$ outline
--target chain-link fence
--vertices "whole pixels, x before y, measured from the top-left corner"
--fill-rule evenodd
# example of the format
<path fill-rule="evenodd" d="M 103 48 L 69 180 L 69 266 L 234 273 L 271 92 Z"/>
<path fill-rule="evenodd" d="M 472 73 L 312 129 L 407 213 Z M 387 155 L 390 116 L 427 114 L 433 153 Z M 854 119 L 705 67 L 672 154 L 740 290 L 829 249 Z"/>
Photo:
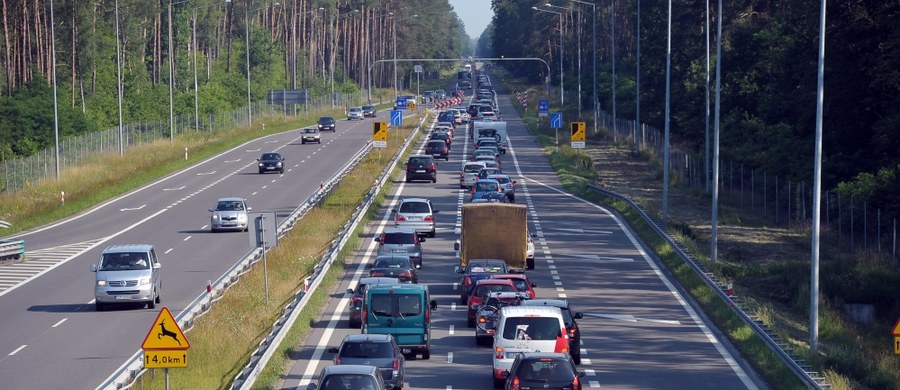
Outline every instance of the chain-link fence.
<path fill-rule="evenodd" d="M 192 114 L 174 117 L 174 127 L 170 132 L 169 119 L 153 122 L 144 122 L 123 125 L 121 138 L 119 134 L 118 127 L 61 139 L 59 143 L 59 167 L 61 171 L 93 156 L 120 151 L 120 142 L 123 151 L 135 146 L 192 132 L 215 132 L 249 125 L 248 111 L 246 107 L 229 112 L 225 112 L 197 118 Z M 18 190 L 38 181 L 55 177 L 56 173 L 56 147 L 49 147 L 27 157 L 0 161 L 0 192 Z M 254 118 L 265 116 L 295 116 L 360 105 L 367 100 L 365 91 L 357 93 L 335 93 L 333 100 L 326 96 L 316 98 L 303 105 L 269 105 L 264 102 L 255 102 L 252 107 Z"/>
<path fill-rule="evenodd" d="M 812 220 L 813 195 L 810 183 L 802 181 L 792 181 L 733 160 L 721 159 L 719 169 L 720 201 L 760 216 L 772 225 L 801 230 L 810 230 Z M 855 253 L 863 253 L 867 258 L 889 261 L 895 266 L 897 259 L 897 215 L 888 215 L 877 205 L 872 205 L 866 200 L 843 197 L 837 192 L 823 190 L 821 204 L 822 238 L 830 239 Z M 607 112 L 601 110 L 598 114 L 598 131 L 606 133 L 614 142 L 628 144 L 662 161 L 664 137 L 660 130 L 645 124 L 637 126 L 635 121 L 619 118 L 615 121 Z M 670 149 L 670 178 L 672 183 L 702 191 L 706 190 L 705 158 Z"/>

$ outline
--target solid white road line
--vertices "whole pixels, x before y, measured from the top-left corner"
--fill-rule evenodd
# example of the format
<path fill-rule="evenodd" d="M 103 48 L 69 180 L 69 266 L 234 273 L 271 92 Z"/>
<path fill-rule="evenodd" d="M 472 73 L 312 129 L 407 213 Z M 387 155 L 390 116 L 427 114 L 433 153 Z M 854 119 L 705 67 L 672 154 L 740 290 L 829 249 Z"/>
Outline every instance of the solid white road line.
<path fill-rule="evenodd" d="M 66 321 L 67 321 L 67 318 L 64 318 L 52 326 L 52 328 L 56 328 L 57 327 Z"/>
<path fill-rule="evenodd" d="M 20 351 L 27 347 L 27 345 L 22 345 L 16 349 L 8 354 L 8 356 L 12 356 L 19 352 Z"/>

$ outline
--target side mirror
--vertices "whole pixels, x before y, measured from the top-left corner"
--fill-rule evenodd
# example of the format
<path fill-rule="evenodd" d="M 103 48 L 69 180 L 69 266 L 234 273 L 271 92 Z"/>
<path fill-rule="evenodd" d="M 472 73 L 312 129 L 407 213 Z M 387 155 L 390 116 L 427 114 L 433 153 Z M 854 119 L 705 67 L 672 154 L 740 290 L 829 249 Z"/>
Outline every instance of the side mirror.
<path fill-rule="evenodd" d="M 365 264 L 364 268 L 367 269 L 371 269 L 373 265 L 370 263 L 366 263 L 368 264 Z"/>
<path fill-rule="evenodd" d="M 259 158 L 258 157 L 256 160 L 257 162 L 261 160 Z"/>
<path fill-rule="evenodd" d="M 337 347 L 330 347 L 328 350 L 329 353 L 337 353 L 339 352 Z"/>
<path fill-rule="evenodd" d="M 583 372 L 579 371 L 577 375 L 579 377 L 583 377 L 585 376 L 585 372 Z"/>
<path fill-rule="evenodd" d="M 430 308 L 433 312 L 434 311 L 436 310 L 438 305 L 436 301 L 437 300 L 431 300 L 430 303 Z"/>
<path fill-rule="evenodd" d="M 391 209 L 391 213 L 392 212 L 396 213 L 397 211 L 397 209 Z"/>
<path fill-rule="evenodd" d="M 252 207 L 248 207 L 247 210 L 247 211 L 251 211 L 254 209 Z"/>
<path fill-rule="evenodd" d="M 424 238 L 419 238 L 419 242 L 424 242 L 427 240 Z"/>
<path fill-rule="evenodd" d="M 573 316 L 574 319 L 582 319 L 583 317 L 583 313 L 579 312 L 576 312 Z"/>
<path fill-rule="evenodd" d="M 162 264 L 158 262 L 154 263 L 152 268 L 155 269 L 161 269 L 161 266 Z"/>
<path fill-rule="evenodd" d="M 215 210 L 215 208 L 209 208 L 208 211 L 210 212 L 214 212 Z"/>
<path fill-rule="evenodd" d="M 352 295 L 354 291 L 353 290 L 353 289 L 348 288 L 346 291 L 347 294 L 351 294 Z"/>
<path fill-rule="evenodd" d="M 307 385 L 307 390 L 315 390 L 317 389 L 317 385 L 312 383 L 311 383 Z"/>
<path fill-rule="evenodd" d="M 512 181 L 513 184 L 517 184 L 517 181 L 513 180 L 515 181 Z"/>
<path fill-rule="evenodd" d="M 380 237 L 376 237 L 374 240 L 374 241 L 378 242 L 382 242 L 381 241 Z"/>
<path fill-rule="evenodd" d="M 537 284 L 533 282 L 531 283 L 531 287 L 537 287 Z"/>
<path fill-rule="evenodd" d="M 90 268 L 91 272 L 97 272 L 98 268 L 96 264 L 92 264 Z"/>
<path fill-rule="evenodd" d="M 439 210 L 433 210 L 432 213 L 435 214 L 439 213 L 441 211 Z"/>

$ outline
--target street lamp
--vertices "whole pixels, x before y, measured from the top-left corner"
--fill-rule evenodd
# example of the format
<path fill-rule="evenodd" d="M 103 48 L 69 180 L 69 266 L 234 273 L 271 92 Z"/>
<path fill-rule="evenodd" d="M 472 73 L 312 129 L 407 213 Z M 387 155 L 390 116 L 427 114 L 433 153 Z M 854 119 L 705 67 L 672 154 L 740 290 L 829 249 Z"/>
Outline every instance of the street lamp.
<path fill-rule="evenodd" d="M 591 14 L 592 16 L 592 77 L 593 99 L 592 107 L 594 115 L 594 133 L 597 133 L 598 119 L 598 115 L 597 84 L 596 77 L 597 73 L 596 64 L 597 57 L 596 46 L 596 7 L 595 3 L 578 0 L 571 0 L 574 2 L 579 4 L 590 5 L 592 10 Z"/>
<path fill-rule="evenodd" d="M 332 109 L 335 105 L 334 92 L 334 82 L 335 60 L 336 41 L 337 39 L 333 29 L 337 27 L 332 25 L 332 53 L 330 77 L 331 91 L 331 95 Z M 337 16 L 335 19 L 335 24 L 337 24 L 340 19 L 357 15 L 360 11 L 357 9 L 355 9 L 346 14 Z"/>
<path fill-rule="evenodd" d="M 578 97 L 576 107 L 577 113 L 577 117 L 581 117 L 581 49 L 581 35 L 576 31 L 576 35 L 577 69 L 577 76 L 578 80 L 577 85 L 577 95 Z M 570 11 L 570 12 L 574 10 L 574 8 L 562 7 L 553 5 L 549 3 L 544 4 L 546 7 L 557 8 L 563 10 Z"/>
<path fill-rule="evenodd" d="M 564 106 L 564 95 L 563 72 L 563 41 L 562 18 L 562 13 L 539 8 L 533 6 L 532 9 L 537 11 L 555 14 L 559 17 L 560 43 L 560 109 L 562 110 Z"/>
<path fill-rule="evenodd" d="M 197 9 L 204 9 L 213 6 L 221 5 L 219 2 L 195 7 L 192 10 L 192 36 L 194 51 L 193 49 L 194 69 L 194 88 L 195 122 L 195 131 L 199 131 L 200 128 L 199 123 L 199 114 L 198 81 L 197 70 L 198 66 L 197 53 L 199 47 L 196 35 L 197 13 Z M 226 2 L 230 2 L 230 0 L 226 0 Z"/>
<path fill-rule="evenodd" d="M 245 14 L 245 48 L 247 81 L 248 118 L 248 126 L 252 128 L 252 111 L 251 88 L 250 58 L 249 31 L 250 18 L 249 20 L 250 13 L 264 9 L 268 7 L 268 5 L 262 7 L 250 10 L 249 6 Z M 271 5 L 274 7 L 280 6 L 280 3 L 276 2 Z"/>
<path fill-rule="evenodd" d="M 400 19 L 392 18 L 392 38 L 393 54 L 394 76 L 394 82 L 395 98 L 399 96 L 398 76 L 397 71 L 396 41 L 396 22 L 406 20 L 417 17 L 417 14 L 413 14 L 412 16 Z"/>

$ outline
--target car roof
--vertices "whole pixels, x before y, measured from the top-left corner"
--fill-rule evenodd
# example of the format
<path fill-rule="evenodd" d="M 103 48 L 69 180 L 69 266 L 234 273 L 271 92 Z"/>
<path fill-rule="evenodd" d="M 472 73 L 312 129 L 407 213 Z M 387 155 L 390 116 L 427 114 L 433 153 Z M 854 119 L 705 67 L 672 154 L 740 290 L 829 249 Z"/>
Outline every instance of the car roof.
<path fill-rule="evenodd" d="M 400 200 L 400 203 L 409 202 L 425 202 L 430 203 L 430 199 L 426 198 L 420 198 L 417 197 L 413 198 L 404 198 Z"/>
<path fill-rule="evenodd" d="M 506 273 L 508 274 L 496 274 L 492 275 L 492 278 L 499 279 L 528 279 L 526 275 L 522 274 Z"/>
<path fill-rule="evenodd" d="M 526 306 L 506 306 L 501 309 L 501 316 L 518 316 L 533 315 L 553 317 L 562 315 L 561 309 L 557 307 L 545 306 L 537 306 L 530 305 Z"/>
<path fill-rule="evenodd" d="M 377 255 L 375 261 L 376 261 L 380 259 L 404 259 L 408 261 L 412 261 L 411 260 L 410 256 L 406 255 L 398 254 L 386 254 L 382 255 Z"/>
<path fill-rule="evenodd" d="M 417 154 L 413 155 L 409 155 L 409 158 L 426 158 L 433 159 L 433 156 L 429 155 L 420 154 Z"/>
<path fill-rule="evenodd" d="M 399 279 L 390 277 L 364 277 L 359 280 L 358 284 L 363 285 L 373 285 L 371 286 L 380 285 L 389 285 L 400 284 Z"/>
<path fill-rule="evenodd" d="M 244 201 L 244 199 L 239 197 L 225 197 L 217 199 L 217 202 L 228 201 Z"/>
<path fill-rule="evenodd" d="M 428 291 L 427 285 L 421 284 L 398 284 L 396 285 L 383 285 L 373 286 L 367 289 L 367 293 L 374 293 L 379 292 L 381 293 L 395 291 L 403 291 L 401 292 L 410 291 L 416 292 L 421 291 Z"/>
<path fill-rule="evenodd" d="M 500 183 L 496 180 L 492 179 L 480 179 L 476 181 L 476 185 L 478 183 L 495 183 L 499 184 Z"/>
<path fill-rule="evenodd" d="M 120 245 L 116 245 L 110 246 L 104 249 L 101 253 L 112 253 L 135 252 L 146 252 L 152 250 L 153 246 L 149 244 L 122 244 Z"/>
<path fill-rule="evenodd" d="M 507 285 L 514 286 L 510 280 L 506 279 L 481 279 L 476 282 L 476 285 Z"/>
<path fill-rule="evenodd" d="M 324 368 L 321 377 L 323 378 L 328 375 L 349 374 L 372 375 L 372 376 L 379 375 L 378 368 L 374 366 L 358 365 L 332 365 Z"/>
<path fill-rule="evenodd" d="M 566 353 L 542 352 L 525 352 L 518 354 L 517 359 L 534 359 L 547 358 L 563 360 L 568 360 L 570 356 Z"/>
<path fill-rule="evenodd" d="M 321 115 L 320 120 L 323 119 L 333 119 L 333 117 L 331 116 L 322 116 Z"/>
<path fill-rule="evenodd" d="M 554 299 L 534 299 L 528 301 L 524 304 L 531 306 L 548 306 L 562 308 L 568 308 L 568 303 L 566 300 Z"/>
<path fill-rule="evenodd" d="M 368 334 L 350 334 L 344 337 L 343 343 L 349 341 L 353 342 L 366 341 L 385 342 L 389 342 L 393 336 L 386 334 L 366 333 Z"/>

